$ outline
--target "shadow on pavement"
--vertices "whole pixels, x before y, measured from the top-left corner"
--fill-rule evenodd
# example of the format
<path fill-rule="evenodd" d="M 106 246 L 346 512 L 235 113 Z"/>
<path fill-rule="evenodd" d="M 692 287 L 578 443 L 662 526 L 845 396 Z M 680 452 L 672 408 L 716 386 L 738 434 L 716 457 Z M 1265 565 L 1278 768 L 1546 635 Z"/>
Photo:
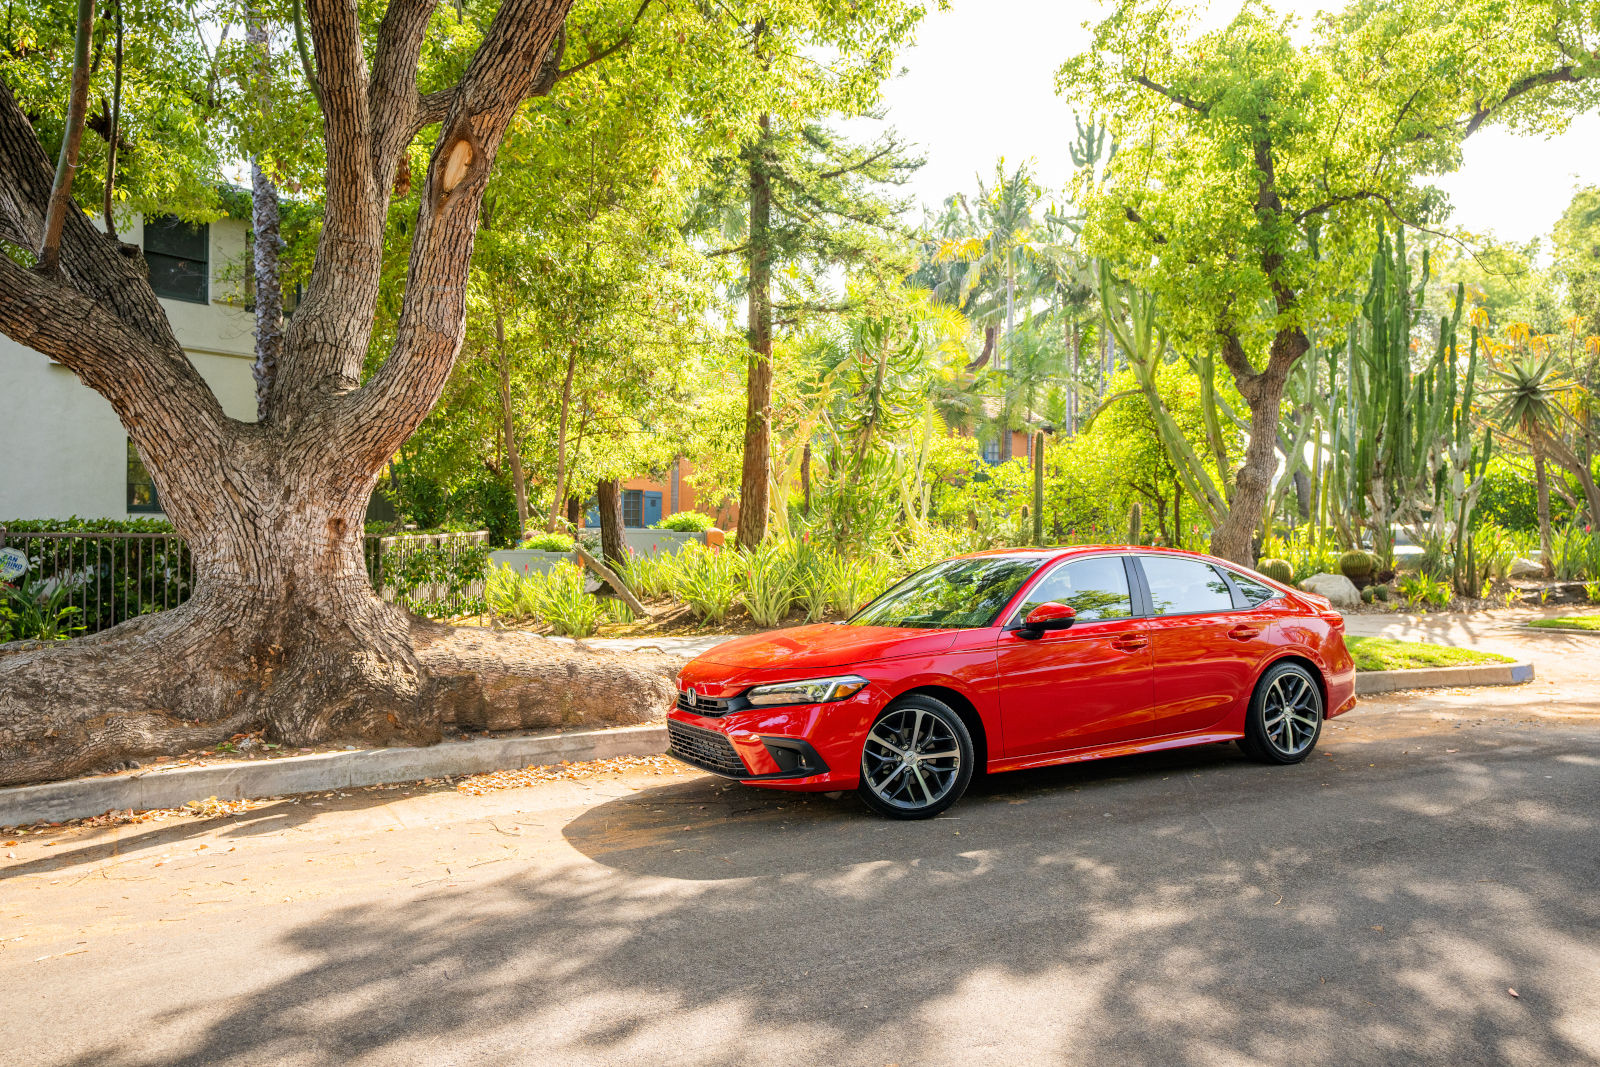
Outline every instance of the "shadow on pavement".
<path fill-rule="evenodd" d="M 333 912 L 288 932 L 277 958 L 296 962 L 246 995 L 187 1009 L 166 1021 L 192 1035 L 164 1062 L 808 1063 L 1584 1063 L 1600 1057 L 1600 906 L 1593 767 L 1540 754 L 1535 747 L 1423 760 L 1384 750 L 1281 769 L 1257 767 L 1220 746 L 991 779 L 945 819 L 905 824 L 869 817 L 855 801 L 759 792 L 698 780 L 645 791 L 584 811 L 562 833 L 571 849 L 499 881 Z M 78 1061 L 102 1065 L 153 1062 L 113 1046 Z"/>

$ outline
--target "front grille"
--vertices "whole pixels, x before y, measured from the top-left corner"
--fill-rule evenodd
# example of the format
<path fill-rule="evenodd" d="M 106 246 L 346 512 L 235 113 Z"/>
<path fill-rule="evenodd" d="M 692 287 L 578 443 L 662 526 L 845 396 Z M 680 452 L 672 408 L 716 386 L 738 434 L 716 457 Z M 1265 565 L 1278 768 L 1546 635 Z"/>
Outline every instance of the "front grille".
<path fill-rule="evenodd" d="M 744 705 L 743 699 L 739 697 L 729 698 L 715 698 L 699 694 L 691 703 L 687 690 L 679 691 L 676 703 L 677 708 L 690 713 L 706 717 L 719 717 Z"/>
<path fill-rule="evenodd" d="M 726 736 L 716 732 L 689 725 L 669 718 L 667 722 L 670 751 L 691 763 L 732 777 L 748 777 L 750 772 Z"/>

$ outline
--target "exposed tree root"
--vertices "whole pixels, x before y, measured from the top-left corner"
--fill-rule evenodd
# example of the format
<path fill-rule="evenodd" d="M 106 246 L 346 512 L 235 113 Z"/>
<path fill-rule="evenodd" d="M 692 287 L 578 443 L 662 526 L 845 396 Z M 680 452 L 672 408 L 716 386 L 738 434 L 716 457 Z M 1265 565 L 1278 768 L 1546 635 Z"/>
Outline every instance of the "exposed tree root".
<path fill-rule="evenodd" d="M 380 744 L 427 744 L 437 741 L 444 722 L 477 729 L 549 728 L 630 724 L 659 718 L 670 705 L 678 662 L 662 654 L 614 654 L 528 635 L 449 627 L 410 617 L 372 597 L 371 607 L 335 622 L 298 614 L 291 635 L 280 625 L 271 641 L 235 614 L 218 623 L 215 611 L 195 602 L 69 642 L 21 642 L 0 646 L 0 786 L 45 781 L 111 769 L 131 761 L 212 746 L 239 732 L 265 728 L 270 739 L 300 746 L 340 738 Z"/>

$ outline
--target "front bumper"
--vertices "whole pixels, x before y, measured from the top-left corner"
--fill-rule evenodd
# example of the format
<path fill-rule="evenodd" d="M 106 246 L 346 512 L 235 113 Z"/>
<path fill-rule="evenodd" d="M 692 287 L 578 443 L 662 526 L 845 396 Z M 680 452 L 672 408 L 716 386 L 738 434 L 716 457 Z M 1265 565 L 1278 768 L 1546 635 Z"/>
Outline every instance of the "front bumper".
<path fill-rule="evenodd" d="M 669 755 L 699 769 L 752 785 L 816 791 L 853 789 L 858 784 L 861 743 L 882 702 L 870 685 L 856 696 L 825 704 L 761 708 L 747 707 L 705 716 L 678 706 L 667 713 Z M 748 686 L 718 688 L 719 695 L 730 696 Z"/>
<path fill-rule="evenodd" d="M 668 716 L 668 754 L 696 768 L 741 782 L 796 780 L 828 774 L 829 769 L 813 746 L 805 739 L 784 737 L 760 737 L 756 739 L 765 753 L 766 759 L 777 766 L 776 771 L 754 771 L 726 733 Z"/>

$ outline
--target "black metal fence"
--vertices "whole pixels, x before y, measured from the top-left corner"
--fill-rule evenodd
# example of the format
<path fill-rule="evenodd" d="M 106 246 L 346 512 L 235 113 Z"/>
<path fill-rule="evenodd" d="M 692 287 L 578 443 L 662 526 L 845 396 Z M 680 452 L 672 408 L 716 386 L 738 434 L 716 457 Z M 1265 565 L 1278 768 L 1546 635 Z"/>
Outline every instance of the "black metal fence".
<path fill-rule="evenodd" d="M 174 533 L 79 530 L 43 531 L 10 529 L 0 524 L 0 548 L 18 549 L 28 560 L 28 571 L 15 582 L 16 593 L 40 604 L 50 602 L 52 616 L 67 610 L 60 628 L 71 634 L 94 633 L 140 615 L 165 610 L 186 600 L 192 589 L 192 563 L 185 539 Z M 366 536 L 363 548 L 368 574 L 379 594 L 426 615 L 449 616 L 480 611 L 487 560 L 487 532 Z M 9 638 L 33 637 L 13 610 Z M 0 596 L 0 612 L 5 610 L 7 598 Z"/>

